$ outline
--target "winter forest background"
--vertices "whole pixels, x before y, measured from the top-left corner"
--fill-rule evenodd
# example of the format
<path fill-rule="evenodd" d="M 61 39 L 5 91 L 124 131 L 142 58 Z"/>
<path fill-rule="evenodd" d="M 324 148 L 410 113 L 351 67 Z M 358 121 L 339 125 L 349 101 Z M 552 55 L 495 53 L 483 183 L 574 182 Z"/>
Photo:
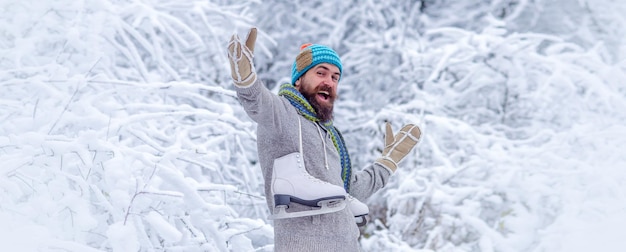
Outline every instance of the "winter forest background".
<path fill-rule="evenodd" d="M 372 222 L 361 230 L 363 251 L 624 251 L 626 243 L 622 236 L 626 220 L 626 17 L 626 2 L 615 0 L 493 0 L 351 1 L 73 0 L 0 0 L 0 251 L 272 251 L 273 233 L 264 199 L 261 174 L 256 155 L 255 125 L 244 113 L 233 92 L 226 53 L 227 41 L 235 31 L 243 38 L 251 25 L 259 28 L 255 59 L 259 75 L 273 91 L 289 77 L 291 64 L 302 43 L 311 42 L 333 46 L 343 58 L 344 71 L 336 107 L 336 124 L 344 133 L 356 170 L 362 168 L 381 154 L 384 121 L 392 121 L 395 130 L 408 121 L 420 124 L 424 132 L 422 143 L 403 162 L 388 186 L 368 200 Z"/>

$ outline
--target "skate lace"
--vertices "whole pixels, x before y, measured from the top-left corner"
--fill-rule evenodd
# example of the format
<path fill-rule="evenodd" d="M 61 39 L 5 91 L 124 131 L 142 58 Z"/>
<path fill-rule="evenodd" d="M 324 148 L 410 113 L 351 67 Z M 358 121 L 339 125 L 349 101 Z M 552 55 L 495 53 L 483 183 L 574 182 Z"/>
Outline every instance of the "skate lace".
<path fill-rule="evenodd" d="M 304 156 L 302 140 L 302 130 L 301 121 L 300 117 L 298 117 L 299 129 L 299 148 L 300 154 L 302 157 L 302 166 L 305 168 L 301 170 L 303 175 L 308 179 L 314 182 L 319 183 L 327 183 L 313 176 L 309 173 L 306 170 L 306 168 L 304 164 Z M 325 160 L 326 161 L 326 159 L 325 142 L 324 144 Z M 321 132 L 319 132 L 319 127 L 315 127 L 317 128 L 320 135 L 321 137 Z M 326 163 L 326 167 L 328 170 L 328 166 L 327 161 Z"/>
<path fill-rule="evenodd" d="M 313 176 L 304 170 L 303 169 L 302 173 L 305 177 L 313 182 L 321 184 L 325 184 L 327 183 Z"/>
<path fill-rule="evenodd" d="M 322 140 L 324 152 L 324 156 L 325 166 L 326 170 L 329 170 L 327 155 L 326 149 L 325 140 L 321 131 L 319 127 L 316 126 L 316 128 L 320 137 L 321 141 Z"/>

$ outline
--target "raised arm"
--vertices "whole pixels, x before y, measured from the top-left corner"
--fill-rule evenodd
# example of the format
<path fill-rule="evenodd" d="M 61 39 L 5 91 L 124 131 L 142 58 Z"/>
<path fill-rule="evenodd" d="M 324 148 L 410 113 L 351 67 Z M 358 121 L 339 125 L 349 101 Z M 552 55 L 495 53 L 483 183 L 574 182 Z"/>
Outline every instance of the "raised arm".
<path fill-rule="evenodd" d="M 394 135 L 390 123 L 386 123 L 385 146 L 381 157 L 377 159 L 374 163 L 360 171 L 354 173 L 351 179 L 351 194 L 359 200 L 365 200 L 378 190 L 385 186 L 389 178 L 396 170 L 400 162 L 419 142 L 421 138 L 421 131 L 417 125 L 409 124 L 405 125 L 398 133 Z"/>
<path fill-rule="evenodd" d="M 259 124 L 265 126 L 280 129 L 280 122 L 277 115 L 285 114 L 286 107 L 279 97 L 266 88 L 264 84 L 257 77 L 253 60 L 255 43 L 257 35 L 257 28 L 251 28 L 245 40 L 242 42 L 237 34 L 232 36 L 228 45 L 228 56 L 230 63 L 231 71 L 231 75 L 239 99 L 248 115 Z"/>

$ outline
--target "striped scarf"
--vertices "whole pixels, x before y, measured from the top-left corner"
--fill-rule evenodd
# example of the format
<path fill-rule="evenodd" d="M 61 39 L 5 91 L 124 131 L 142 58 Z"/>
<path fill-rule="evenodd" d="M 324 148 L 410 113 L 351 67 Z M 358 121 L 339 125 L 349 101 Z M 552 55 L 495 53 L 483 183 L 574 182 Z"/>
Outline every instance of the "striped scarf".
<path fill-rule="evenodd" d="M 301 93 L 290 84 L 286 83 L 281 86 L 278 95 L 285 97 L 299 112 L 302 115 L 307 119 L 313 122 L 319 123 L 328 132 L 329 132 L 334 145 L 340 155 L 342 171 L 341 174 L 345 190 L 349 192 L 351 173 L 351 163 L 348 151 L 345 145 L 345 142 L 340 132 L 332 124 L 332 120 L 325 122 L 320 122 L 314 109 Z"/>

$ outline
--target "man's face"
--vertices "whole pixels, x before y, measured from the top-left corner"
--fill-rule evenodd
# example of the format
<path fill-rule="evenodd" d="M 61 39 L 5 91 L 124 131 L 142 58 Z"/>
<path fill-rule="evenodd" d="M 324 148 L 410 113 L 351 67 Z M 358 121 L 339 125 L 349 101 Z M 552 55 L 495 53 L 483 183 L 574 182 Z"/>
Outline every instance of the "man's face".
<path fill-rule="evenodd" d="M 296 81 L 295 86 L 298 91 L 306 98 L 316 111 L 318 119 L 324 122 L 332 119 L 333 113 L 333 106 L 334 102 L 337 97 L 337 87 L 340 76 L 339 68 L 334 65 L 326 63 L 321 63 L 308 70 L 301 78 Z"/>

